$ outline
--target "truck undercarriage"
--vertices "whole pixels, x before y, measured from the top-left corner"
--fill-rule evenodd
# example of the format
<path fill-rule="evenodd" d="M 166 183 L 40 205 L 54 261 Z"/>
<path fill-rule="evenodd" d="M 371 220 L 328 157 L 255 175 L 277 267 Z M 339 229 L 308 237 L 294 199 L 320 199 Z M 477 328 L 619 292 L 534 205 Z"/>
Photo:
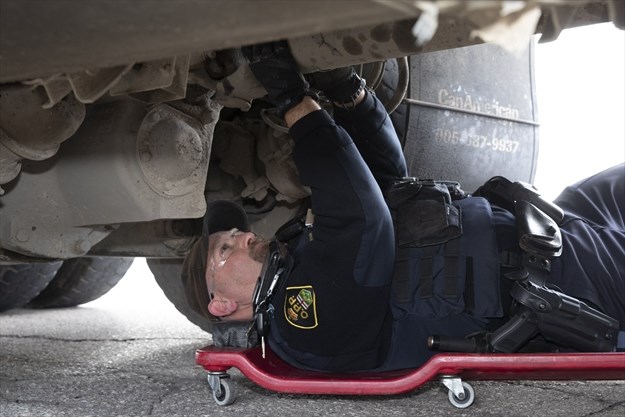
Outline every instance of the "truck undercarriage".
<path fill-rule="evenodd" d="M 299 183 L 290 155 L 292 144 L 287 130 L 262 98 L 265 93 L 248 68 L 240 52 L 240 46 L 286 38 L 304 74 L 354 64 L 386 104 L 405 149 L 412 176 L 459 179 L 469 192 L 494 174 L 532 182 L 538 143 L 530 34 L 541 33 L 541 41 L 552 41 L 564 28 L 610 21 L 622 30 L 624 10 L 621 1 L 452 1 L 446 2 L 374 0 L 361 1 L 212 1 L 208 2 L 108 1 L 78 3 L 71 1 L 4 1 L 0 4 L 0 266 L 3 295 L 0 299 L 0 310 L 24 306 L 54 279 L 62 263 L 93 263 L 84 259 L 147 257 L 158 281 L 179 309 L 184 310 L 176 268 L 199 234 L 207 200 L 229 199 L 243 204 L 257 233 L 267 236 L 296 213 L 309 191 Z M 16 283 L 31 279 L 29 296 Z M 103 279 L 96 273 L 91 273 L 92 281 Z M 51 303 L 30 303 L 41 308 Z"/>

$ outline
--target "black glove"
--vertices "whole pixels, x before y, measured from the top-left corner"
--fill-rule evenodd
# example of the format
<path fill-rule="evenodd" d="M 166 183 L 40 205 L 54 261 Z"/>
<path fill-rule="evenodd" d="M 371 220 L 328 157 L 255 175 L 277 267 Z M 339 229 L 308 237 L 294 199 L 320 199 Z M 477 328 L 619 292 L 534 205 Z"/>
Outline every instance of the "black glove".
<path fill-rule="evenodd" d="M 305 75 L 312 87 L 322 91 L 328 100 L 340 105 L 346 105 L 353 104 L 355 100 L 366 84 L 364 79 L 360 78 L 352 66 L 325 71 L 321 71 Z"/>
<path fill-rule="evenodd" d="M 242 51 L 249 63 L 250 68 L 258 80 L 267 91 L 269 99 L 277 108 L 278 116 L 283 117 L 286 112 L 300 102 L 305 95 L 309 95 L 309 85 L 299 70 L 286 41 L 275 42 L 243 47 Z"/>

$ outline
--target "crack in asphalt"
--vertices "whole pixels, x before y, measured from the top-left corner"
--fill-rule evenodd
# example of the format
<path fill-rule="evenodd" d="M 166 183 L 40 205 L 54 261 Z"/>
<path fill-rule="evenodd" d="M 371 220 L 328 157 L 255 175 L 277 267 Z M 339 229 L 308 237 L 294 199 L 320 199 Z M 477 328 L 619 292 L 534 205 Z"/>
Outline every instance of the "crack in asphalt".
<path fill-rule="evenodd" d="M 559 392 L 565 394 L 573 395 L 577 395 L 577 393 L 573 393 L 569 390 L 564 389 L 559 386 L 554 386 L 544 385 L 540 383 L 547 383 L 548 381 L 536 380 L 534 381 L 524 381 L 520 380 L 518 381 L 508 381 L 507 383 L 510 385 L 518 385 L 531 388 L 536 388 L 546 390 Z M 577 382 L 573 381 L 559 380 L 561 381 L 549 381 L 550 382 L 556 382 L 561 384 L 567 386 L 567 383 L 572 382 Z"/>
<path fill-rule="evenodd" d="M 625 401 L 622 401 L 610 404 L 609 404 L 605 407 L 601 409 L 591 413 L 585 415 L 584 417 L 589 417 L 594 416 L 612 409 L 619 406 L 624 405 L 625 405 Z"/>

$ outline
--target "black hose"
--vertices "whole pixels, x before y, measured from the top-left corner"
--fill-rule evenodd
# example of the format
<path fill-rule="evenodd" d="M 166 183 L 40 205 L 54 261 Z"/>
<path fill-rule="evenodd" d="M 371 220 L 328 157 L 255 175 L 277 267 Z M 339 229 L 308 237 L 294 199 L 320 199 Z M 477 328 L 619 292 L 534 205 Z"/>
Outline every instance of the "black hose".
<path fill-rule="evenodd" d="M 465 338 L 433 335 L 428 337 L 427 344 L 429 349 L 435 351 L 457 352 L 470 353 L 484 353 L 489 351 L 487 338 L 482 333 L 472 337 Z"/>
<path fill-rule="evenodd" d="M 393 95 L 385 105 L 386 110 L 390 114 L 397 109 L 397 108 L 402 102 L 406 95 L 408 88 L 410 78 L 410 74 L 408 62 L 408 57 L 401 57 L 396 59 L 398 67 L 398 80 Z"/>

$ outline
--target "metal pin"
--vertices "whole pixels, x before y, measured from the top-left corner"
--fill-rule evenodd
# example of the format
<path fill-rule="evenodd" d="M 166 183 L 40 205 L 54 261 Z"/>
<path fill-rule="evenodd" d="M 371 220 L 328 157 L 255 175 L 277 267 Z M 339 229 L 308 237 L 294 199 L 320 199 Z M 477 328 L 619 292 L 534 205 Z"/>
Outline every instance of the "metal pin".
<path fill-rule="evenodd" d="M 265 359 L 265 343 L 264 336 L 261 336 L 261 346 L 262 358 Z"/>

